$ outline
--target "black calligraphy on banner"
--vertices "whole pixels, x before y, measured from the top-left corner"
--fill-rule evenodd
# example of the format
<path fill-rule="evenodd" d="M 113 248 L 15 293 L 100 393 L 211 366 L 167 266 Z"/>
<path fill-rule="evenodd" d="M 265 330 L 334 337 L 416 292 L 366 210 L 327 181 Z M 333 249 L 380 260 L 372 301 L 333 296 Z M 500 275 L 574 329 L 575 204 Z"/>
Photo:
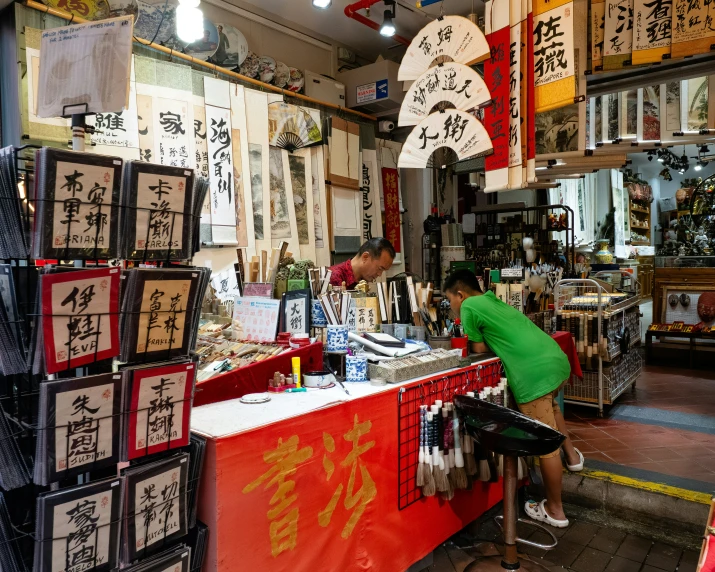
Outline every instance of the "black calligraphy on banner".
<path fill-rule="evenodd" d="M 675 0 L 673 9 L 675 13 L 674 23 L 674 27 L 672 31 L 672 39 L 673 43 L 685 42 L 698 40 L 715 36 L 715 4 L 710 0 Z"/>
<path fill-rule="evenodd" d="M 604 52 L 604 57 L 613 56 L 626 56 L 632 52 L 633 34 L 633 0 L 606 0 L 605 5 Z"/>
<path fill-rule="evenodd" d="M 664 47 L 670 45 L 672 33 L 672 0 L 635 0 L 635 27 L 634 50 L 643 50 Z"/>
<path fill-rule="evenodd" d="M 183 249 L 184 210 L 187 192 L 192 192 L 187 186 L 192 171 L 186 170 L 184 176 L 178 176 L 141 171 L 137 174 L 137 199 L 136 230 L 134 250 L 138 252 L 145 251 L 171 250 L 176 251 Z"/>
<path fill-rule="evenodd" d="M 134 508 L 135 550 L 139 553 L 154 544 L 159 543 L 179 532 L 182 527 L 183 513 L 180 504 L 184 502 L 181 496 L 185 494 L 181 484 L 181 471 L 178 467 L 174 467 L 158 475 L 136 482 L 134 493 L 135 504 Z"/>
<path fill-rule="evenodd" d="M 100 166 L 62 162 L 57 162 L 53 227 L 53 248 L 67 248 L 101 249 L 109 246 L 110 234 L 111 199 L 114 180 L 114 170 Z"/>
<path fill-rule="evenodd" d="M 156 140 L 158 163 L 165 165 L 190 168 L 194 166 L 194 158 L 190 155 L 193 126 L 189 124 L 188 107 L 188 102 L 166 99 L 156 97 L 153 101 L 154 125 L 154 133 Z"/>
<path fill-rule="evenodd" d="M 190 285 L 189 280 L 165 280 L 161 281 L 146 281 L 143 294 L 137 341 L 137 353 L 161 351 L 181 348 L 186 314 L 186 306 Z"/>
<path fill-rule="evenodd" d="M 535 86 L 545 85 L 574 75 L 573 22 L 573 4 L 569 3 L 535 16 L 533 33 L 534 49 L 534 70 Z"/>
<path fill-rule="evenodd" d="M 211 224 L 217 226 L 237 226 L 234 192 L 232 146 L 232 129 L 230 115 L 230 110 L 206 105 L 206 132 L 208 152 L 210 191 Z"/>
<path fill-rule="evenodd" d="M 373 238 L 372 229 L 372 215 L 371 211 L 373 206 L 371 195 L 371 178 L 369 168 L 367 164 L 363 163 L 362 170 L 362 183 L 361 190 L 363 197 L 363 239 L 366 240 Z"/>

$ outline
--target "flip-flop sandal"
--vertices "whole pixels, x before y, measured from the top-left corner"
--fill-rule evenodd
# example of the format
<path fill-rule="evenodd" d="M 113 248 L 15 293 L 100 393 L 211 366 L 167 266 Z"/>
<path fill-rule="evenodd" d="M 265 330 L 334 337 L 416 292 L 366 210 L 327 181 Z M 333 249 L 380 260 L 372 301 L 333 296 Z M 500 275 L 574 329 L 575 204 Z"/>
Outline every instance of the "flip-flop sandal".
<path fill-rule="evenodd" d="M 557 520 L 548 515 L 544 506 L 546 501 L 544 500 L 540 502 L 536 501 L 530 500 L 525 503 L 525 512 L 533 520 L 545 523 L 556 528 L 566 528 L 570 525 L 568 519 L 561 520 Z"/>
<path fill-rule="evenodd" d="M 578 463 L 574 465 L 566 465 L 568 470 L 572 472 L 579 472 L 583 470 L 584 466 L 584 457 L 582 453 L 576 448 L 574 448 L 575 452 L 578 454 L 579 458 L 579 463 Z"/>

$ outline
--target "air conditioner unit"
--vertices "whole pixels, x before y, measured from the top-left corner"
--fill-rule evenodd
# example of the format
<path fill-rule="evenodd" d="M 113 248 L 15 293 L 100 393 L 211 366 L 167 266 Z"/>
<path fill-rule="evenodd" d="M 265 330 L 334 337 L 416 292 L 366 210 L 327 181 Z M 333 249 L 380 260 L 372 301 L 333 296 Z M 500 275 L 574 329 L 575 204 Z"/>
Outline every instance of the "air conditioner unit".
<path fill-rule="evenodd" d="M 340 82 L 319 74 L 306 70 L 305 73 L 305 95 L 323 101 L 342 107 L 346 107 L 345 86 Z"/>
<path fill-rule="evenodd" d="M 346 93 L 347 107 L 383 118 L 387 117 L 397 119 L 404 96 L 402 83 L 397 80 L 399 64 L 388 60 L 382 60 L 372 64 L 338 74 L 337 79 L 346 85 Z"/>

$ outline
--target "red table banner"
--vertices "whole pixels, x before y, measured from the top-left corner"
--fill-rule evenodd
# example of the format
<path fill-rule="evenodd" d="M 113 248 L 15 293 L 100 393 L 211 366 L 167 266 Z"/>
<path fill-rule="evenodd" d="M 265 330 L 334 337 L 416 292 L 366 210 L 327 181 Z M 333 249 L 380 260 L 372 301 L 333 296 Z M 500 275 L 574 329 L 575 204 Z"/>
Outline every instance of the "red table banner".
<path fill-rule="evenodd" d="M 401 252 L 400 216 L 399 201 L 398 174 L 397 169 L 382 167 L 382 174 L 385 212 L 385 236 L 392 244 L 396 252 Z"/>

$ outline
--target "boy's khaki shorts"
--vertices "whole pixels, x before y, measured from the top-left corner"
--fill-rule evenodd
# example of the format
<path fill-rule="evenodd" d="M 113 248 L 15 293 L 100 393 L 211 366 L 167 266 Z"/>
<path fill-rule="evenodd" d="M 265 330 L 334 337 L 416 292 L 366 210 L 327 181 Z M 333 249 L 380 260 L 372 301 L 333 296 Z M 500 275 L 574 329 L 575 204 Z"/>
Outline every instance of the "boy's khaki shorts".
<path fill-rule="evenodd" d="M 558 429 L 555 418 L 555 412 L 560 412 L 559 406 L 555 399 L 555 393 L 550 393 L 532 401 L 522 404 L 518 404 L 519 410 L 525 415 L 541 422 L 549 426 L 558 431 Z M 551 458 L 560 455 L 560 447 L 551 453 L 541 456 L 541 458 Z"/>

